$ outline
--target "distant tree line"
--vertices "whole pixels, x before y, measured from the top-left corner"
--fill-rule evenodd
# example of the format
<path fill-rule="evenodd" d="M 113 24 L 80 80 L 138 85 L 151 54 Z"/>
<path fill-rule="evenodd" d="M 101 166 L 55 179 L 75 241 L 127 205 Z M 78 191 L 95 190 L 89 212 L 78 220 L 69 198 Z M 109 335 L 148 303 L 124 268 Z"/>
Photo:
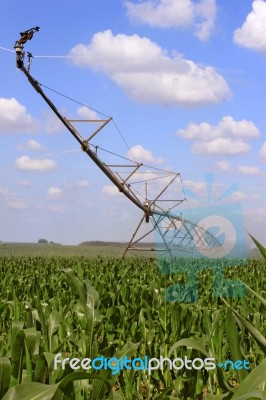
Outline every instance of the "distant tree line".
<path fill-rule="evenodd" d="M 38 242 L 40 244 L 48 244 L 48 240 L 44 239 L 39 239 Z"/>
<path fill-rule="evenodd" d="M 38 240 L 38 244 L 48 244 L 49 243 L 47 239 L 42 239 L 44 238 Z M 50 244 L 58 244 L 60 243 L 56 243 L 52 241 L 50 241 Z"/>

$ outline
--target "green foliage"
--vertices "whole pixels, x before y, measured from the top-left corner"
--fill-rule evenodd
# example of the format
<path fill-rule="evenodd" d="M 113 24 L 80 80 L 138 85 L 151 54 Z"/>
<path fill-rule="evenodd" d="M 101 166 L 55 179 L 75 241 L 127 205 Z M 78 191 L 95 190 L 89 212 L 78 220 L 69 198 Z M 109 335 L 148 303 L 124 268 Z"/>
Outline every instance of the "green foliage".
<path fill-rule="evenodd" d="M 265 260 L 266 258 L 266 248 L 251 235 L 250 236 L 251 238 L 254 242 L 264 258 Z"/>
<path fill-rule="evenodd" d="M 117 258 L 53 257 L 47 258 L 38 256 L 0 257 L 0 399 L 7 400 L 85 400 L 113 398 L 117 400 L 167 399 L 192 400 L 214 399 L 233 400 L 265 398 L 265 334 L 266 330 L 265 311 L 265 294 L 266 280 L 264 260 L 250 260 L 247 265 L 229 268 L 225 277 L 241 280 L 247 288 L 247 295 L 239 298 L 218 298 L 213 295 L 213 276 L 210 270 L 201 271 L 199 283 L 199 298 L 197 302 L 168 302 L 165 298 L 165 288 L 184 282 L 188 260 L 183 273 L 160 275 L 156 261 L 142 258 L 122 260 Z M 214 370 L 154 370 L 150 376 L 146 371 L 123 371 L 113 376 L 110 370 L 95 371 L 95 373 L 73 372 L 67 362 L 65 369 L 53 369 L 54 355 L 61 352 L 63 358 L 106 357 L 157 357 L 182 358 L 213 357 L 218 361 L 244 359 L 250 361 L 251 371 L 223 370 L 218 368 Z"/>

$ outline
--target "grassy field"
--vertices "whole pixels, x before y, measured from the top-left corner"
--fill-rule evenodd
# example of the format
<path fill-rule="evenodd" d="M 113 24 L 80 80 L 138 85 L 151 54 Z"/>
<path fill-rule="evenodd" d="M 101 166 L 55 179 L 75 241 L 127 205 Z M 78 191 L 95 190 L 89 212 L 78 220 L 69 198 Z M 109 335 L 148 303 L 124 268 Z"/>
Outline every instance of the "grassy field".
<path fill-rule="evenodd" d="M 102 248 L 91 248 L 84 246 L 64 246 L 48 244 L 28 246 L 0 245 L 0 269 L 1 273 L 0 292 L 0 400 L 81 400 L 114 398 L 115 400 L 146 399 L 215 400 L 228 399 L 237 400 L 266 398 L 266 377 L 265 373 L 266 333 L 266 277 L 264 260 L 251 260 L 245 265 L 226 269 L 225 278 L 238 279 L 246 284 L 246 293 L 238 298 L 229 297 L 226 289 L 219 298 L 214 294 L 214 268 L 200 268 L 197 301 L 167 301 L 165 294 L 169 287 L 178 295 L 177 290 L 182 291 L 192 264 L 186 261 L 182 272 L 165 261 L 162 275 L 156 259 L 130 258 L 122 260 L 117 255 L 105 257 Z M 139 357 L 199 358 L 213 357 L 217 363 L 227 360 L 247 360 L 251 370 L 232 368 L 225 369 L 217 367 L 212 370 L 168 370 L 155 370 L 150 374 L 145 370 L 120 371 L 117 375 L 112 375 L 111 370 L 93 371 L 72 371 L 68 363 L 65 370 L 52 368 L 56 353 L 62 353 L 63 357 L 93 358 L 101 356 L 120 358 L 126 355 L 130 358 Z M 186 289 L 194 290 L 195 282 L 190 282 L 192 286 Z"/>
<path fill-rule="evenodd" d="M 19 256 L 32 256 L 55 257 L 77 257 L 81 256 L 88 257 L 95 257 L 99 256 L 108 257 L 122 257 L 124 250 L 122 247 L 107 245 L 87 246 L 73 245 L 47 244 L 33 244 L 17 243 L 15 244 L 4 244 L 0 245 L 0 257 Z"/>
<path fill-rule="evenodd" d="M 53 243 L 44 244 L 34 243 L 0 243 L 0 257 L 25 256 L 61 257 L 77 257 L 81 256 L 86 257 L 95 257 L 99 256 L 106 257 L 115 257 L 119 258 L 123 256 L 125 248 L 125 244 L 119 243 L 114 243 L 82 245 L 64 245 Z M 134 256 L 149 258 L 156 258 L 156 251 L 143 251 L 135 250 L 127 253 L 126 258 Z M 252 249 L 249 253 L 249 257 L 253 259 L 258 259 L 262 257 L 260 253 L 257 249 Z M 154 245 L 152 246 L 143 246 L 144 248 L 155 247 Z"/>

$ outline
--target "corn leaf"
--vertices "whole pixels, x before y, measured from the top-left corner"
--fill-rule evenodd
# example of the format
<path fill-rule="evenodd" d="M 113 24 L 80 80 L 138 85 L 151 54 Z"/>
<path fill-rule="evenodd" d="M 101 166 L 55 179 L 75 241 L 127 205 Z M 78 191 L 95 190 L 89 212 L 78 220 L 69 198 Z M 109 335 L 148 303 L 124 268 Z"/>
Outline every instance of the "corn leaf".
<path fill-rule="evenodd" d="M 234 361 L 241 360 L 243 356 L 240 350 L 240 346 L 239 335 L 236 325 L 236 322 L 231 309 L 227 308 L 226 318 L 225 323 L 225 329 L 230 352 L 232 361 Z M 240 383 L 246 377 L 248 373 L 246 369 L 236 371 L 238 375 Z"/>
<path fill-rule="evenodd" d="M 75 372 L 68 375 L 64 378 L 57 384 L 49 385 L 33 382 L 19 385 L 12 387 L 5 395 L 2 400 L 51 400 L 56 394 L 58 390 L 63 391 L 66 386 L 76 380 L 91 379 L 102 379 L 96 375 L 92 374 L 88 374 L 84 372 Z"/>
<path fill-rule="evenodd" d="M 265 355 L 266 353 L 266 340 L 262 334 L 248 321 L 244 318 L 235 310 L 223 299 L 224 303 L 230 308 L 235 315 L 238 320 L 247 328 L 249 332 L 253 337 L 256 341 L 264 353 Z"/>
<path fill-rule="evenodd" d="M 264 298 L 248 286 L 248 285 L 243 282 L 242 282 L 250 292 L 254 294 L 262 304 L 266 307 L 266 299 Z"/>
<path fill-rule="evenodd" d="M 209 353 L 207 351 L 203 345 L 198 341 L 192 338 L 184 338 L 186 339 L 182 339 L 175 343 L 170 349 L 168 355 L 170 356 L 174 351 L 177 347 L 186 346 L 184 347 L 191 348 L 197 350 L 207 357 L 210 357 Z"/>
<path fill-rule="evenodd" d="M 6 392 L 8 390 L 11 376 L 11 366 L 10 361 L 8 357 L 0 357 L 0 400 Z"/>
<path fill-rule="evenodd" d="M 232 400 L 237 400 L 248 399 L 253 397 L 252 393 L 266 382 L 266 357 L 244 380 L 240 385 L 233 395 Z M 242 397 L 244 396 L 248 396 L 249 394 L 249 397 Z"/>
<path fill-rule="evenodd" d="M 242 395 L 235 398 L 233 399 L 236 400 L 246 400 L 257 399 L 266 400 L 266 392 L 264 391 L 254 391 Z"/>
<path fill-rule="evenodd" d="M 109 370 L 102 370 L 99 375 L 102 379 L 102 380 L 94 383 L 93 387 L 92 396 L 91 400 L 102 400 L 104 397 L 107 389 L 105 385 L 105 383 L 108 379 L 108 382 L 112 385 L 113 385 L 116 379 L 116 375 L 112 375 L 112 372 L 109 368 Z M 135 355 L 138 345 L 139 344 L 135 344 L 128 342 L 128 343 L 124 345 L 122 349 L 117 351 L 112 357 L 113 357 L 119 360 L 120 359 L 125 356 L 131 357 L 131 356 Z"/>
<path fill-rule="evenodd" d="M 220 395 L 207 394 L 205 400 L 226 400 L 231 398 L 232 394 L 232 392 L 230 392 Z"/>
<path fill-rule="evenodd" d="M 249 235 L 256 245 L 263 257 L 266 259 L 266 248 L 259 242 L 250 234 Z"/>

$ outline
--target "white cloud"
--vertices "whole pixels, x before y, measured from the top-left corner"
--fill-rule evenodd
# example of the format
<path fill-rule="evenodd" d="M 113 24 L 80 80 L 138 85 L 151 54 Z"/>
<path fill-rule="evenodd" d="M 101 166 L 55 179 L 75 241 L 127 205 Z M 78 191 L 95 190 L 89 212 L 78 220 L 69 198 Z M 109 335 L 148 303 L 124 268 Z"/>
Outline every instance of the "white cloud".
<path fill-rule="evenodd" d="M 0 201 L 2 201 L 6 206 L 7 207 L 13 209 L 25 209 L 27 206 L 25 202 L 19 198 L 17 194 L 11 192 L 7 189 L 0 187 Z"/>
<path fill-rule="evenodd" d="M 206 201 L 207 189 L 206 182 L 201 181 L 197 182 L 198 181 L 185 180 L 183 182 L 186 195 L 190 206 L 195 206 L 200 204 L 197 201 L 197 199 L 206 205 Z M 247 193 L 237 190 L 237 186 L 234 191 L 228 194 L 223 198 L 223 202 L 230 203 L 238 201 L 257 200 L 260 198 L 259 194 L 253 192 Z M 211 197 L 214 201 L 222 195 L 227 192 L 228 188 L 223 184 L 217 183 L 213 183 L 212 188 Z"/>
<path fill-rule="evenodd" d="M 230 116 L 224 116 L 221 121 L 219 121 L 217 125 L 211 125 L 207 123 L 193 124 L 188 125 L 187 129 L 182 129 L 177 132 L 178 136 L 188 139 L 213 140 L 211 139 L 224 137 L 225 138 L 257 138 L 261 135 L 259 130 L 252 121 L 245 120 L 236 121 Z"/>
<path fill-rule="evenodd" d="M 154 27 L 169 28 L 173 27 L 180 28 L 192 28 L 199 39 L 204 41 L 209 38 L 213 30 L 217 9 L 215 0 L 202 0 L 198 2 L 195 2 L 191 0 L 150 0 L 137 3 L 126 1 L 127 15 L 133 20 L 142 22 Z"/>
<path fill-rule="evenodd" d="M 246 153 L 250 150 L 250 146 L 242 140 L 233 140 L 230 138 L 218 138 L 205 142 L 197 142 L 193 145 L 192 149 L 195 154 L 199 154 L 220 155 L 237 155 Z"/>
<path fill-rule="evenodd" d="M 264 142 L 260 150 L 260 154 L 259 152 L 260 157 L 263 162 L 266 162 L 266 142 Z"/>
<path fill-rule="evenodd" d="M 256 215 L 254 216 L 258 217 L 263 217 L 263 221 L 264 219 L 264 218 L 266 215 L 266 208 L 264 207 L 260 207 L 258 208 L 254 208 L 256 209 L 252 210 L 252 216 Z"/>
<path fill-rule="evenodd" d="M 21 170 L 31 171 L 38 172 L 45 172 L 53 169 L 56 167 L 56 163 L 54 160 L 48 159 L 42 159 L 32 158 L 27 156 L 23 156 L 19 158 L 17 158 L 16 163 L 17 168 Z"/>
<path fill-rule="evenodd" d="M 244 120 L 236 121 L 230 116 L 225 116 L 215 126 L 207 123 L 193 124 L 195 123 L 190 124 L 184 129 L 178 130 L 177 135 L 185 139 L 195 140 L 193 147 L 193 152 L 197 154 L 231 155 L 235 155 L 247 153 L 251 146 L 245 141 L 246 139 L 257 138 L 261 135 L 259 130 L 252 121 Z"/>
<path fill-rule="evenodd" d="M 195 14 L 196 18 L 195 23 L 196 31 L 195 33 L 198 38 L 202 41 L 204 41 L 208 39 L 211 35 L 214 29 L 215 22 L 217 11 L 216 0 L 203 0 L 196 4 L 195 5 Z"/>
<path fill-rule="evenodd" d="M 236 201 L 253 200 L 257 200 L 261 197 L 257 194 L 248 194 L 240 191 L 236 191 L 231 194 L 230 199 L 232 201 Z"/>
<path fill-rule="evenodd" d="M 65 128 L 65 127 L 55 114 L 52 111 L 48 110 L 49 111 L 44 111 L 44 124 L 43 122 L 44 127 L 44 131 L 47 133 L 51 133 L 51 134 L 60 132 L 67 128 Z"/>
<path fill-rule="evenodd" d="M 53 200 L 57 200 L 61 198 L 62 192 L 62 190 L 60 188 L 56 187 L 50 187 L 47 192 L 47 196 L 51 199 Z"/>
<path fill-rule="evenodd" d="M 266 2 L 262 0 L 254 0 L 252 4 L 252 10 L 247 16 L 245 21 L 241 27 L 235 30 L 233 38 L 234 42 L 239 45 L 248 48 L 259 51 L 264 52 L 266 51 L 266 37 L 265 33 L 266 13 Z"/>
<path fill-rule="evenodd" d="M 229 171 L 231 168 L 231 164 L 228 162 L 224 160 L 222 160 L 217 162 L 216 163 L 216 164 L 219 168 L 220 170 L 225 171 Z"/>
<path fill-rule="evenodd" d="M 84 179 L 85 180 L 80 180 L 77 184 L 78 187 L 82 188 L 86 188 L 90 187 L 90 182 L 88 180 Z"/>
<path fill-rule="evenodd" d="M 137 161 L 138 162 L 144 163 L 148 162 L 147 163 L 159 164 L 163 162 L 163 159 L 160 157 L 156 158 L 151 152 L 151 151 L 144 148 L 140 145 L 134 145 L 136 146 L 131 147 L 129 152 L 127 153 L 127 157 L 132 159 L 132 154 Z"/>
<path fill-rule="evenodd" d="M 152 103 L 166 105 L 174 105 L 193 106 L 214 103 L 230 98 L 230 89 L 221 75 L 217 73 L 213 67 L 198 65 L 193 61 L 184 59 L 181 54 L 170 54 L 148 38 L 142 38 L 137 35 L 128 36 L 124 34 L 113 35 L 110 29 L 103 32 L 96 33 L 88 45 L 79 44 L 70 50 L 71 62 L 78 66 L 87 66 L 97 71 L 103 71 L 132 98 L 142 103 Z"/>
<path fill-rule="evenodd" d="M 77 114 L 84 119 L 92 120 L 97 119 L 95 120 L 99 119 L 97 112 L 87 107 L 83 106 L 79 108 L 78 107 Z"/>
<path fill-rule="evenodd" d="M 185 195 L 189 205 L 192 208 L 196 207 L 195 208 L 199 207 L 200 204 L 208 204 L 209 202 L 207 190 L 207 186 L 206 181 L 201 181 L 185 180 L 183 181 L 184 191 Z M 222 191 L 223 193 L 223 185 L 222 185 L 218 183 L 213 183 L 211 189 L 211 199 L 215 200 L 216 199 L 221 196 L 220 195 Z"/>
<path fill-rule="evenodd" d="M 76 153 L 80 152 L 80 148 L 72 148 L 74 149 L 70 149 L 62 150 L 61 153 L 64 154 Z"/>
<path fill-rule="evenodd" d="M 42 151 L 46 149 L 40 144 L 40 143 L 35 140 L 30 140 L 26 142 L 26 143 L 18 145 L 17 148 L 19 150 L 23 150 L 38 151 Z"/>
<path fill-rule="evenodd" d="M 201 193 L 199 194 L 203 194 L 206 190 L 206 182 L 202 181 L 196 181 L 188 180 L 184 180 L 183 183 L 184 187 L 186 188 L 186 187 L 190 189 L 191 191 Z"/>
<path fill-rule="evenodd" d="M 112 185 L 104 185 L 102 189 L 102 193 L 103 193 L 108 196 L 116 196 L 121 194 L 116 186 Z"/>
<path fill-rule="evenodd" d="M 44 147 L 39 143 L 35 140 L 29 140 L 26 144 L 28 150 L 37 151 L 43 151 L 44 149 Z"/>
<path fill-rule="evenodd" d="M 242 165 L 237 167 L 240 173 L 248 175 L 265 175 L 265 173 L 256 166 L 248 166 Z"/>
<path fill-rule="evenodd" d="M 27 113 L 26 108 L 22 105 L 14 98 L 6 99 L 8 98 L 0 98 L 0 132 L 7 133 L 36 133 L 38 129 L 37 122 L 33 119 L 31 115 Z"/>

